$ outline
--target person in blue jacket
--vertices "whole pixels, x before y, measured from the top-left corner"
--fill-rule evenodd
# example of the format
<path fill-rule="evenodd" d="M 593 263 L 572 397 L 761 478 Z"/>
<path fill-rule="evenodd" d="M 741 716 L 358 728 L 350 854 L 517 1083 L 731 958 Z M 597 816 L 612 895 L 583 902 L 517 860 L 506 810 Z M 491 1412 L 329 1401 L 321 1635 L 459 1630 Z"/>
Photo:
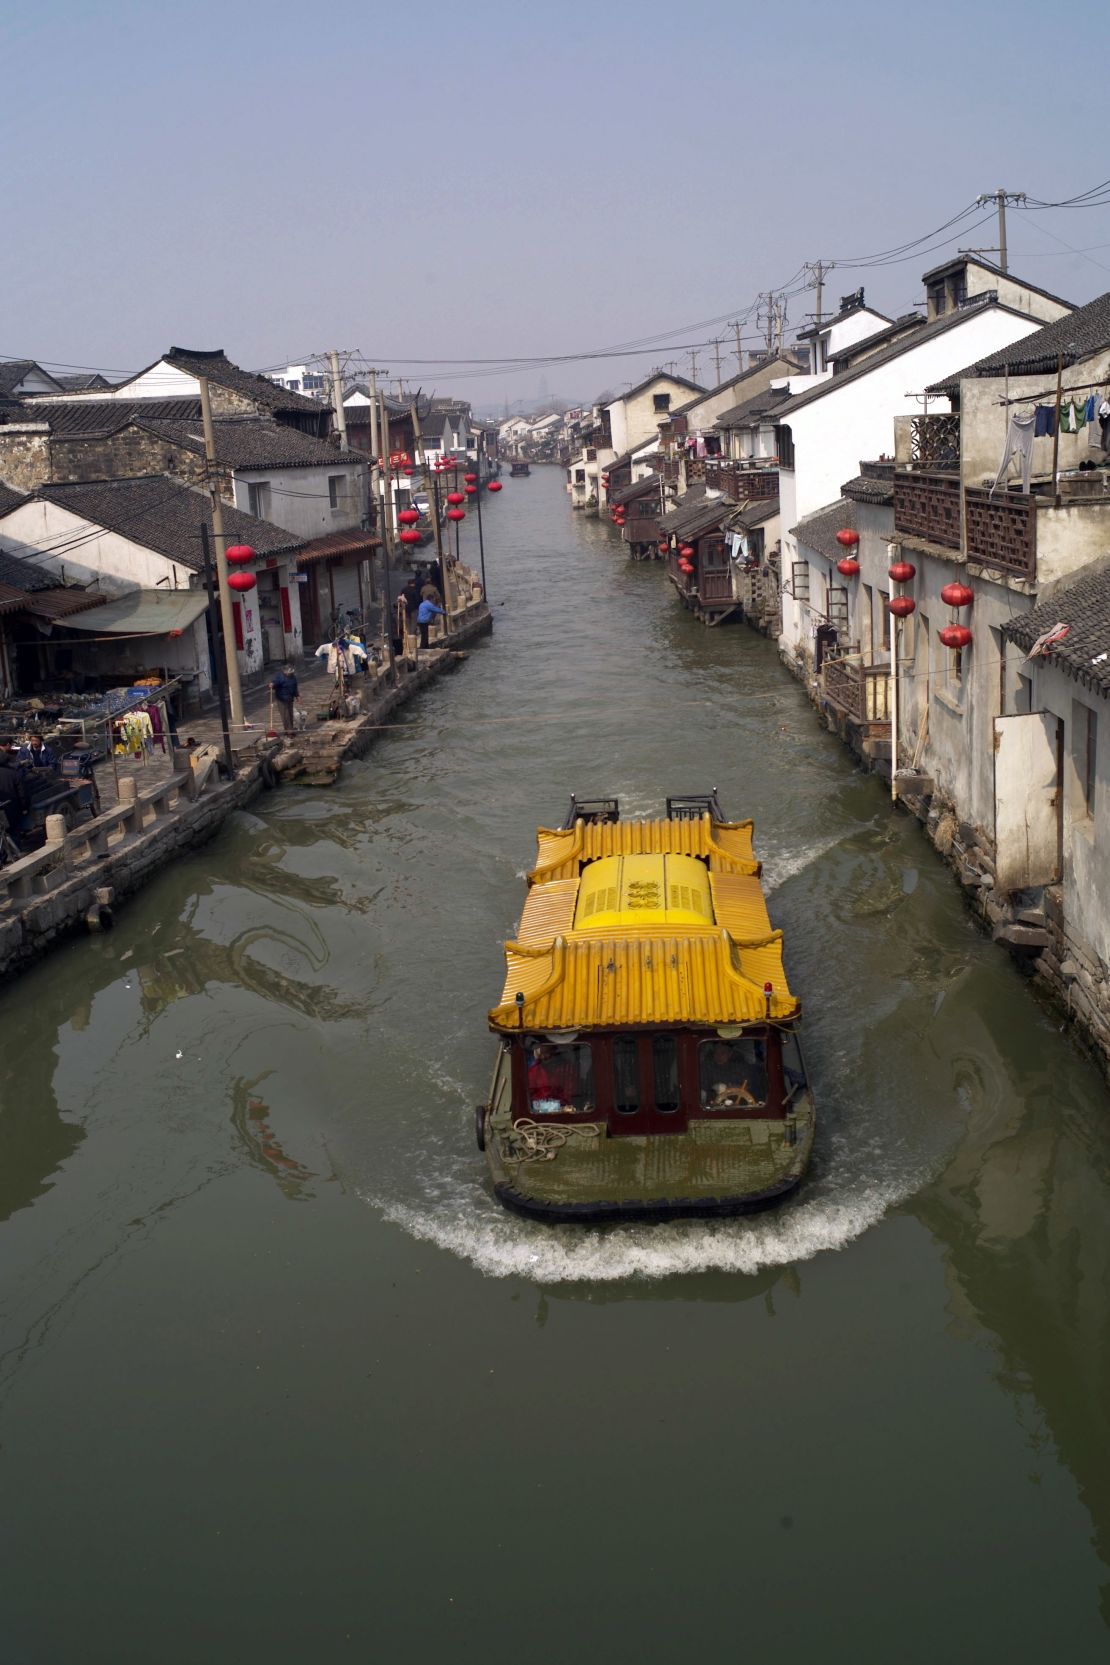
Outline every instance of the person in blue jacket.
<path fill-rule="evenodd" d="M 417 620 L 420 636 L 420 646 L 427 649 L 429 645 L 429 626 L 436 615 L 446 617 L 446 611 L 430 599 L 426 598 L 421 600 L 417 613 Z"/>

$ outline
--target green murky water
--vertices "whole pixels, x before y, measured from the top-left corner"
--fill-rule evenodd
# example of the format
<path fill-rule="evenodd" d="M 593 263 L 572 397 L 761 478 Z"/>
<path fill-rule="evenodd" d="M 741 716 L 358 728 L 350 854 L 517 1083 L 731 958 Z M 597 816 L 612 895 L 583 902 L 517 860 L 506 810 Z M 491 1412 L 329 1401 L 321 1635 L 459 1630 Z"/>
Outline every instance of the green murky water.
<path fill-rule="evenodd" d="M 338 1660 L 719 1659 L 766 1651 L 778 1660 L 1103 1660 L 1110 1612 L 1110 1108 L 1102 1081 L 977 929 L 917 829 L 824 733 L 767 642 L 742 629 L 705 631 L 680 611 L 657 567 L 627 567 L 606 528 L 571 515 L 554 470 L 508 485 L 485 519 L 496 638 L 401 717 L 402 727 L 327 793 L 278 792 L 149 889 L 106 938 L 75 942 L 0 993 L 0 1477 L 4 1492 L 0 1635 L 12 1665 Z M 795 1202 L 752 1221 L 575 1231 L 523 1223 L 492 1204 L 471 1128 L 492 1059 L 483 1013 L 500 989 L 500 942 L 516 920 L 536 823 L 560 814 L 568 794 L 617 793 L 633 811 L 715 784 L 731 814 L 752 815 L 792 978 L 808 1009 L 808 1053 L 823 1117 L 812 1176 Z"/>

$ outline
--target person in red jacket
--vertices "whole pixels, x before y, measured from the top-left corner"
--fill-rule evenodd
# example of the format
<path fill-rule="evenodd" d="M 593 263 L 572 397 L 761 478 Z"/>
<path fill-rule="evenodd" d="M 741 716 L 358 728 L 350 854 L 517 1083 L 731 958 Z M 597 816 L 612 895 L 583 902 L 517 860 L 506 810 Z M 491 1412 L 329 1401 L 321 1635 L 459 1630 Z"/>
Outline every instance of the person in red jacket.
<path fill-rule="evenodd" d="M 560 1107 L 572 1106 L 577 1087 L 576 1072 L 572 1059 L 549 1043 L 542 1043 L 537 1048 L 528 1070 L 528 1096 L 533 1109 L 543 1106 L 548 1108 L 556 1104 Z"/>

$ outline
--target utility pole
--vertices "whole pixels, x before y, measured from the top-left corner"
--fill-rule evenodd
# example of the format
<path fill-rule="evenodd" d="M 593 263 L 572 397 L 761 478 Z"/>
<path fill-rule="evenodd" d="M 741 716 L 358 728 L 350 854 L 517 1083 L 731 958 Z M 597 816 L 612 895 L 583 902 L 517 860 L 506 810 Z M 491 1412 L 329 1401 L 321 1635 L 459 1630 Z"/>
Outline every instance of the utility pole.
<path fill-rule="evenodd" d="M 719 386 L 721 382 L 721 340 L 715 337 L 710 343 L 714 351 L 715 365 L 715 373 L 716 377 L 715 386 Z"/>
<path fill-rule="evenodd" d="M 399 679 L 393 646 L 394 623 L 392 590 L 390 573 L 393 538 L 392 503 L 392 490 L 390 478 L 388 421 L 384 394 L 382 394 L 380 412 L 382 447 L 382 470 L 383 490 L 381 532 L 385 586 L 384 635 L 387 648 L 387 660 L 391 681 L 395 687 Z"/>
<path fill-rule="evenodd" d="M 738 321 L 733 321 L 727 326 L 734 331 L 736 345 L 735 348 L 735 355 L 738 373 L 743 370 L 743 357 L 741 343 L 741 323 Z"/>
<path fill-rule="evenodd" d="M 349 447 L 345 408 L 343 402 L 343 390 L 339 367 L 338 350 L 330 350 L 328 356 L 331 372 L 332 392 L 340 438 L 340 450 L 347 451 Z"/>
<path fill-rule="evenodd" d="M 698 356 L 696 351 L 691 350 L 689 355 L 691 370 L 691 379 L 697 381 L 697 364 Z"/>
<path fill-rule="evenodd" d="M 237 729 L 245 725 L 238 662 L 236 657 L 233 606 L 228 581 L 226 554 L 227 544 L 223 521 L 208 380 L 201 375 L 198 380 L 201 405 L 207 479 L 212 507 L 213 532 L 231 724 Z"/>
<path fill-rule="evenodd" d="M 835 263 L 819 261 L 813 262 L 807 262 L 804 269 L 813 275 L 813 286 L 816 292 L 815 321 L 818 326 L 822 323 L 823 313 L 823 291 L 825 279 L 834 268 Z"/>
<path fill-rule="evenodd" d="M 1000 187 L 994 192 L 981 194 L 977 199 L 977 206 L 983 206 L 992 201 L 997 205 L 998 229 L 998 243 L 999 265 L 1002 272 L 1008 272 L 1008 257 L 1005 210 L 1007 202 L 1019 205 L 1026 201 L 1026 193 L 1008 191 Z"/>

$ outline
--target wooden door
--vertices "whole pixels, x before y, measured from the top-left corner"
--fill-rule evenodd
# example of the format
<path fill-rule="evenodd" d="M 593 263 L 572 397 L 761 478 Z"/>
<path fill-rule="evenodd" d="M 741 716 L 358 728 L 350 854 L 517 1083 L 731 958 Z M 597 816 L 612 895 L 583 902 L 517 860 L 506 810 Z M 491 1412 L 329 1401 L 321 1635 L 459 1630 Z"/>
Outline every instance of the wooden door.
<path fill-rule="evenodd" d="M 678 1037 L 673 1034 L 615 1036 L 610 1043 L 612 1098 L 609 1129 L 611 1135 L 651 1135 L 686 1132 L 687 1120 L 681 1092 Z"/>

